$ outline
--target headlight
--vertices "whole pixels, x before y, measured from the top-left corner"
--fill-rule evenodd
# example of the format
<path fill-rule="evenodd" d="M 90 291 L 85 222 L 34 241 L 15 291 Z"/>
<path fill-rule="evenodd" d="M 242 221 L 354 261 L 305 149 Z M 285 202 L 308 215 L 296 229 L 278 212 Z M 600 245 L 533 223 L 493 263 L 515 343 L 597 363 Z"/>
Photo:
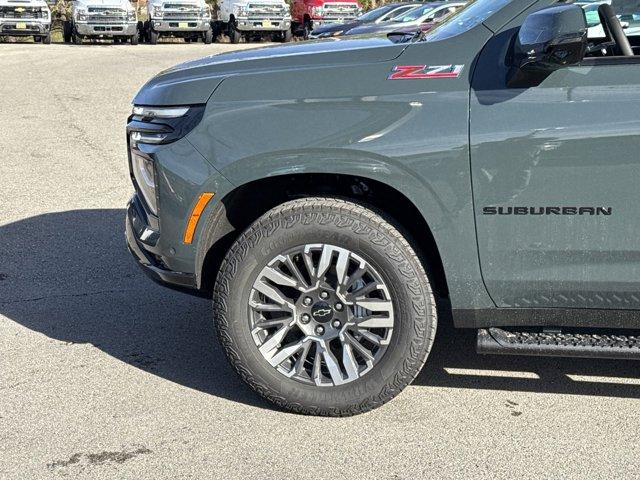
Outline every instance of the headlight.
<path fill-rule="evenodd" d="M 242 5 L 238 5 L 235 9 L 237 16 L 243 17 L 248 16 L 248 11 L 247 6 Z"/>
<path fill-rule="evenodd" d="M 178 118 L 184 116 L 189 111 L 189 107 L 154 107 L 134 106 L 132 112 L 133 115 L 140 116 L 144 118 Z"/>
<path fill-rule="evenodd" d="M 75 11 L 75 14 L 76 20 L 83 21 L 85 21 L 87 18 L 87 11 L 82 9 L 79 9 Z"/>
<path fill-rule="evenodd" d="M 161 17 L 163 12 L 162 11 L 162 6 L 156 5 L 154 5 L 152 11 L 152 16 L 155 17 Z"/>
<path fill-rule="evenodd" d="M 206 7 L 201 8 L 200 12 L 201 16 L 205 18 L 209 18 L 211 15 L 211 13 L 209 8 L 208 6 Z"/>
<path fill-rule="evenodd" d="M 139 190 L 151 212 L 157 216 L 157 209 L 156 188 L 154 162 L 149 159 L 132 150 L 131 154 L 133 175 Z"/>
<path fill-rule="evenodd" d="M 311 8 L 311 12 L 313 16 L 318 16 L 322 17 L 323 13 L 323 8 L 320 6 L 316 6 Z"/>
<path fill-rule="evenodd" d="M 132 10 L 133 11 L 129 11 L 127 14 L 128 21 L 136 21 L 136 12 Z"/>
<path fill-rule="evenodd" d="M 47 9 L 41 9 L 41 14 L 43 19 L 48 19 L 49 17 L 49 10 Z"/>

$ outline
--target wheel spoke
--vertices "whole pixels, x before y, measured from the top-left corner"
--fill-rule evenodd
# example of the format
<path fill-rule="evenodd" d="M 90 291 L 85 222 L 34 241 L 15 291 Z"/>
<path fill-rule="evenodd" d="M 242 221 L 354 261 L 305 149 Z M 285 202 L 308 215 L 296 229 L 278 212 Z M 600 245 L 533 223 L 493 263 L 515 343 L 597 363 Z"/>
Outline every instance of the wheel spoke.
<path fill-rule="evenodd" d="M 304 347 L 306 343 L 311 342 L 303 339 L 290 345 L 286 346 L 281 349 L 275 354 L 270 358 L 269 363 L 273 366 L 277 366 L 296 353 Z"/>
<path fill-rule="evenodd" d="M 271 363 L 271 360 L 278 351 L 279 346 L 289 331 L 291 327 L 289 325 L 285 325 L 278 330 L 266 341 L 260 346 L 259 350 L 266 359 Z"/>
<path fill-rule="evenodd" d="M 348 343 L 343 343 L 343 352 L 342 361 L 344 365 L 347 376 L 347 381 L 352 381 L 359 377 L 359 368 L 350 344 Z"/>
<path fill-rule="evenodd" d="M 345 339 L 347 343 L 355 348 L 365 359 L 368 363 L 374 361 L 374 356 L 371 351 L 366 348 L 356 340 L 353 336 L 348 333 L 345 333 Z"/>
<path fill-rule="evenodd" d="M 392 303 L 387 300 L 383 300 L 375 298 L 366 298 L 364 299 L 355 299 L 354 301 L 355 305 L 369 311 L 376 312 L 387 312 L 391 311 L 392 307 Z"/>
<path fill-rule="evenodd" d="M 304 371 L 305 363 L 307 357 L 311 346 L 313 342 L 306 342 L 301 353 L 298 358 L 292 370 L 295 374 L 302 375 Z"/>
<path fill-rule="evenodd" d="M 367 316 L 369 317 L 357 318 L 355 320 L 357 327 L 362 328 L 389 328 L 393 327 L 394 320 L 389 316 Z"/>
<path fill-rule="evenodd" d="M 292 319 L 292 317 L 281 317 L 283 318 L 271 319 L 265 319 L 257 321 L 254 325 L 254 328 L 251 333 L 255 333 L 262 330 L 275 327 L 280 326 L 286 322 L 290 322 Z"/>
<path fill-rule="evenodd" d="M 272 267 L 267 267 L 263 270 L 262 275 L 266 278 L 277 284 L 291 287 L 298 288 L 302 286 L 298 284 L 297 280 L 286 275 L 280 271 Z"/>
<path fill-rule="evenodd" d="M 363 337 L 370 342 L 376 345 L 383 345 L 384 343 L 382 338 L 375 334 L 369 331 L 365 330 L 360 330 L 359 329 L 358 334 Z"/>
<path fill-rule="evenodd" d="M 340 367 L 337 360 L 331 351 L 327 348 L 326 343 L 323 342 L 322 352 L 322 356 L 324 360 L 334 385 L 339 385 L 345 383 L 342 374 Z"/>
<path fill-rule="evenodd" d="M 327 245 L 323 245 L 322 252 L 318 264 L 317 270 L 314 276 L 316 281 L 322 279 L 328 270 L 331 265 L 334 249 Z"/>
<path fill-rule="evenodd" d="M 320 349 L 316 348 L 315 356 L 314 360 L 313 369 L 313 374 L 312 372 L 314 382 L 317 386 L 321 386 L 323 382 L 322 381 L 323 376 L 322 375 L 321 369 L 322 355 Z"/>
<path fill-rule="evenodd" d="M 268 284 L 261 278 L 254 283 L 254 288 L 259 292 L 269 299 L 273 301 L 277 304 L 284 307 L 285 306 L 292 310 L 293 308 L 293 304 L 282 296 L 275 288 Z"/>
<path fill-rule="evenodd" d="M 289 269 L 293 273 L 297 280 L 298 284 L 305 288 L 309 288 L 310 286 L 300 271 L 297 265 L 293 261 L 290 256 L 285 256 L 285 263 Z"/>
<path fill-rule="evenodd" d="M 284 311 L 282 305 L 264 303 L 251 300 L 250 305 L 254 310 L 264 312 L 280 312 Z"/>

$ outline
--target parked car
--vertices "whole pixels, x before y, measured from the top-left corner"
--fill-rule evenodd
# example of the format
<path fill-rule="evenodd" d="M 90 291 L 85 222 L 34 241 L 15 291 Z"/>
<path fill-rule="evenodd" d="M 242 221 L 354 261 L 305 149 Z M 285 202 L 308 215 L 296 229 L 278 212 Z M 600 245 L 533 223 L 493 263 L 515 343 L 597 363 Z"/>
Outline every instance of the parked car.
<path fill-rule="evenodd" d="M 50 30 L 51 22 L 51 13 L 47 3 L 43 0 L 0 0 L 0 36 L 31 36 L 37 41 L 47 44 L 51 42 Z"/>
<path fill-rule="evenodd" d="M 161 36 L 166 36 L 183 38 L 187 41 L 197 41 L 201 39 L 204 43 L 209 44 L 213 42 L 213 32 L 211 24 L 211 10 L 205 0 L 149 0 L 147 4 L 148 19 L 144 24 L 144 34 L 147 41 L 152 44 L 156 44 Z"/>
<path fill-rule="evenodd" d="M 427 2 L 392 19 L 386 22 L 373 25 L 365 25 L 351 29 L 344 35 L 356 35 L 385 33 L 399 31 L 407 33 L 410 31 L 414 32 L 422 29 L 421 25 L 428 24 L 424 29 L 429 29 L 433 24 L 438 22 L 450 15 L 466 4 L 462 2 L 442 1 L 436 2 Z"/>
<path fill-rule="evenodd" d="M 139 40 L 139 34 L 137 14 L 135 9 L 128 0 L 73 0 L 71 10 L 72 20 L 64 22 L 63 33 L 65 43 L 82 44 L 84 39 L 111 39 L 115 42 L 129 42 L 133 45 L 137 45 Z"/>
<path fill-rule="evenodd" d="M 289 5 L 283 0 L 219 0 L 217 20 L 214 24 L 214 32 L 225 32 L 232 43 L 239 43 L 242 38 L 249 40 L 256 37 L 267 37 L 275 41 L 289 42 L 292 37 L 291 26 L 292 22 Z"/>
<path fill-rule="evenodd" d="M 293 24 L 292 28 L 293 32 L 308 39 L 312 30 L 327 24 L 346 23 L 353 21 L 361 14 L 362 10 L 360 3 L 356 0 L 293 0 L 291 8 L 293 20 Z"/>
<path fill-rule="evenodd" d="M 309 39 L 324 38 L 342 35 L 351 29 L 366 24 L 378 24 L 387 21 L 420 5 L 419 3 L 391 3 L 371 10 L 361 15 L 351 22 L 343 23 L 329 23 L 314 29 L 309 35 Z"/>
<path fill-rule="evenodd" d="M 161 283 L 213 298 L 213 314 L 221 344 L 235 370 L 255 391 L 281 407 L 295 412 L 336 416 L 356 414 L 383 405 L 406 387 L 426 363 L 439 322 L 476 331 L 479 353 L 640 359 L 640 256 L 638 200 L 640 125 L 640 62 L 633 61 L 637 37 L 629 41 L 610 5 L 599 6 L 611 39 L 588 39 L 584 11 L 574 4 L 544 0 L 475 0 L 416 40 L 399 42 L 393 36 L 347 37 L 210 56 L 173 67 L 152 78 L 137 94 L 127 128 L 129 162 L 135 192 L 126 211 L 126 236 L 130 250 L 145 272 Z"/>

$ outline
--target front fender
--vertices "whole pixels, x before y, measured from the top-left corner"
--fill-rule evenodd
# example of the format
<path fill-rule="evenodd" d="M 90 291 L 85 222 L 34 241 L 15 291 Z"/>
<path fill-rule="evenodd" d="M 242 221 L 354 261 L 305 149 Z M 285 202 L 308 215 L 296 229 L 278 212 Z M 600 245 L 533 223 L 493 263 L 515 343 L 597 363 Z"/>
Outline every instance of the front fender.
<path fill-rule="evenodd" d="M 207 105 L 202 122 L 187 138 L 235 187 L 267 177 L 312 173 L 342 174 L 377 180 L 402 193 L 422 214 L 438 246 L 445 272 L 453 308 L 488 308 L 493 306 L 481 279 L 478 257 L 471 188 L 468 141 L 469 74 L 472 60 L 467 49 L 453 49 L 446 41 L 432 44 L 411 45 L 398 59 L 349 65 L 318 65 L 295 70 L 248 73 L 226 78 Z M 394 66 L 419 64 L 430 58 L 434 65 L 456 64 L 465 66 L 461 77 L 447 80 L 388 81 Z M 485 29 L 470 33 L 469 42 L 480 43 L 488 35 Z M 467 44 L 456 37 L 455 42 Z"/>

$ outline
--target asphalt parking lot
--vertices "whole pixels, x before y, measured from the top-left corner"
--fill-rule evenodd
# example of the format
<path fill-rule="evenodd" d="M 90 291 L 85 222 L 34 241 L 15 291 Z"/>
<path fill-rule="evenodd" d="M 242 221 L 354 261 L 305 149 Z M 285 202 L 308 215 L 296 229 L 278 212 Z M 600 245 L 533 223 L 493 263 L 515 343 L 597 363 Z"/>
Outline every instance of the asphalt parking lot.
<path fill-rule="evenodd" d="M 0 46 L 0 478 L 254 478 L 258 479 L 583 478 L 637 478 L 640 464 L 640 376 L 637 362 L 477 356 L 472 332 L 453 332 L 443 317 L 432 353 L 417 381 L 395 400 L 372 413 L 345 419 L 303 417 L 277 411 L 246 388 L 231 370 L 215 340 L 209 301 L 157 287 L 138 270 L 126 249 L 123 236 L 124 205 L 132 192 L 126 162 L 124 127 L 134 93 L 151 75 L 175 63 L 210 54 L 249 46 L 186 44 L 147 46 L 85 46 L 16 44 Z"/>

